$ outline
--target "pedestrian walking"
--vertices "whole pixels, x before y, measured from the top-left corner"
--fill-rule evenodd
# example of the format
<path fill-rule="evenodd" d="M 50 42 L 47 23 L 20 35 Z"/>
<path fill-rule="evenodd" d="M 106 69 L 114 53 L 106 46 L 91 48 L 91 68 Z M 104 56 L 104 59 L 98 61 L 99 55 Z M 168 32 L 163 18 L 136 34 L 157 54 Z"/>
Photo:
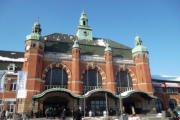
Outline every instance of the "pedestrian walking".
<path fill-rule="evenodd" d="M 5 116 L 7 120 L 9 116 L 9 111 L 7 110 L 6 109 Z"/>
<path fill-rule="evenodd" d="M 63 119 L 64 120 L 65 120 L 66 116 L 66 109 L 64 108 L 62 112 L 61 116 Z"/>
<path fill-rule="evenodd" d="M 26 114 L 24 113 L 22 113 L 22 117 L 21 115 L 22 120 L 26 120 Z"/>
<path fill-rule="evenodd" d="M 175 120 L 176 117 L 172 110 L 169 108 L 168 111 L 170 114 L 170 120 Z"/>

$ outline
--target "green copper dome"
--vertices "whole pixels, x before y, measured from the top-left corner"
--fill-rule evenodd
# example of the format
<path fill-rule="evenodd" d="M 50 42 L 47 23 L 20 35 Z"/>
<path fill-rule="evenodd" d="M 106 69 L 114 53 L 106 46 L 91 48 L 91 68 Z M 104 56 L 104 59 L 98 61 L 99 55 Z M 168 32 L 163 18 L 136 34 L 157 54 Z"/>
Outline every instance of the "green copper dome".
<path fill-rule="evenodd" d="M 32 33 L 26 36 L 26 40 L 38 40 L 43 41 L 44 40 L 42 36 L 41 35 L 41 26 L 39 22 L 35 22 L 32 28 Z"/>
<path fill-rule="evenodd" d="M 39 22 L 35 22 L 34 24 L 34 28 L 36 26 L 40 26 L 40 23 Z"/>
<path fill-rule="evenodd" d="M 140 37 L 138 36 L 136 36 L 135 39 L 135 47 L 132 49 L 132 53 L 141 52 L 147 52 L 147 48 L 146 47 L 142 45 L 142 41 Z"/>
<path fill-rule="evenodd" d="M 38 40 L 43 41 L 44 40 L 42 36 L 40 34 L 36 33 L 31 33 L 31 34 L 26 36 L 26 40 Z"/>

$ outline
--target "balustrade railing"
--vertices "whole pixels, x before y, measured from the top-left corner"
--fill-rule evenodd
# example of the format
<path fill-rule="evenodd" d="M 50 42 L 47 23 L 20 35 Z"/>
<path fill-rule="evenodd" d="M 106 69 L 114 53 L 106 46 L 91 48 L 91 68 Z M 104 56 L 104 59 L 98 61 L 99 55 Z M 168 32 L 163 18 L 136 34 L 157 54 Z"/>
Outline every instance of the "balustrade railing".
<path fill-rule="evenodd" d="M 117 87 L 117 94 L 127 91 L 133 90 L 133 87 Z"/>
<path fill-rule="evenodd" d="M 83 89 L 83 93 L 85 93 L 92 90 L 100 88 L 102 88 L 102 86 L 84 86 Z M 117 94 L 121 93 L 126 91 L 133 90 L 133 87 L 117 87 Z"/>
<path fill-rule="evenodd" d="M 67 90 L 67 85 L 45 85 L 45 90 L 53 88 L 66 88 Z"/>

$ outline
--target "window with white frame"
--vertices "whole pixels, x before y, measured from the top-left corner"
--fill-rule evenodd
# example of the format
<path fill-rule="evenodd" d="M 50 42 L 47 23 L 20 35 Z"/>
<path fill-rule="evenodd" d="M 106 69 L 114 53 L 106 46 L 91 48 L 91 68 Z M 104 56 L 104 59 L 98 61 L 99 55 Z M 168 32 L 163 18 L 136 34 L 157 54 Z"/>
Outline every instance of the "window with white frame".
<path fill-rule="evenodd" d="M 8 68 L 9 71 L 15 71 L 16 67 L 17 66 L 13 63 L 12 63 L 10 64 L 9 64 L 7 68 Z"/>
<path fill-rule="evenodd" d="M 7 111 L 8 110 L 10 112 L 14 112 L 16 103 L 15 101 L 8 101 Z"/>
<path fill-rule="evenodd" d="M 154 92 L 155 93 L 162 93 L 163 91 L 161 87 L 155 87 L 153 88 Z"/>
<path fill-rule="evenodd" d="M 178 93 L 178 89 L 176 88 L 166 88 L 166 92 L 168 93 L 177 94 Z"/>
<path fill-rule="evenodd" d="M 11 79 L 10 84 L 10 91 L 16 91 L 16 87 L 17 81 L 16 79 Z"/>

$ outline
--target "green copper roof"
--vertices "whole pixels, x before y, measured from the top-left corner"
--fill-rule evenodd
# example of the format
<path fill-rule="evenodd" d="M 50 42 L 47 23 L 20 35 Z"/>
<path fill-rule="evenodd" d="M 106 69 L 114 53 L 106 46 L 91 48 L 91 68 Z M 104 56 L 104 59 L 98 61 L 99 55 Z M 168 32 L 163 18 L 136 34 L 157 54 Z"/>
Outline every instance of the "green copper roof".
<path fill-rule="evenodd" d="M 72 93 L 73 92 L 69 90 L 64 88 L 50 88 L 52 89 L 48 89 L 37 95 L 32 96 L 32 99 L 38 99 L 42 97 L 51 92 L 65 92 L 69 94 L 73 97 L 78 98 L 86 98 L 91 96 L 92 94 L 100 92 L 108 93 L 117 98 L 119 97 L 116 95 L 111 91 L 101 88 L 92 90 L 83 95 L 76 95 Z"/>
<path fill-rule="evenodd" d="M 43 41 L 43 38 L 40 34 L 36 33 L 31 33 L 31 34 L 26 36 L 26 40 L 38 40 Z"/>
<path fill-rule="evenodd" d="M 149 98 L 156 99 L 158 97 L 154 96 L 153 96 L 146 92 L 141 90 L 132 90 L 130 91 L 126 91 L 122 93 L 121 94 L 122 98 L 127 98 L 133 94 L 136 93 L 144 94 L 148 96 Z"/>
<path fill-rule="evenodd" d="M 72 93 L 73 92 L 69 90 L 64 88 L 50 88 L 52 89 L 48 89 L 37 95 L 32 96 L 32 99 L 37 99 L 42 97 L 48 93 L 57 91 L 61 92 L 65 92 L 69 94 L 73 97 L 80 98 L 80 96 L 78 96 Z"/>
<path fill-rule="evenodd" d="M 111 91 L 103 88 L 100 88 L 96 89 L 89 91 L 81 97 L 85 98 L 90 97 L 92 94 L 100 92 L 108 93 L 117 98 L 118 98 L 120 97 Z"/>
<path fill-rule="evenodd" d="M 147 52 L 147 48 L 142 45 L 142 41 L 140 37 L 138 36 L 136 36 L 135 39 L 135 46 L 132 50 L 132 53 L 141 52 Z"/>
<path fill-rule="evenodd" d="M 105 89 L 101 88 L 92 90 L 87 92 L 86 94 L 82 95 L 76 95 L 72 93 L 73 92 L 69 90 L 64 88 L 50 88 L 52 89 L 48 89 L 37 95 L 32 96 L 32 99 L 38 99 L 42 97 L 51 92 L 65 92 L 69 94 L 73 97 L 78 98 L 87 98 L 91 96 L 93 94 L 100 92 L 108 93 L 109 94 L 116 98 L 119 98 L 119 95 L 114 94 L 112 91 Z M 128 98 L 130 96 L 135 93 L 145 94 L 146 95 L 150 98 L 152 99 L 156 99 L 158 97 L 152 96 L 148 93 L 140 90 L 131 90 L 133 91 L 128 91 L 121 93 L 121 96 L 124 100 L 124 98 Z"/>
<path fill-rule="evenodd" d="M 43 37 L 41 35 L 41 27 L 39 22 L 35 22 L 33 27 L 32 28 L 32 33 L 31 34 L 26 36 L 26 40 L 39 40 L 43 42 Z"/>
<path fill-rule="evenodd" d="M 124 59 L 132 59 L 132 55 L 131 48 L 108 39 L 100 38 L 93 38 L 93 40 L 78 40 L 80 49 L 80 54 L 83 55 L 98 55 L 103 57 L 104 56 L 105 44 L 108 40 L 109 45 L 111 46 L 112 52 L 113 57 L 116 57 Z M 67 34 L 55 33 L 53 34 L 49 34 L 51 35 L 44 36 L 45 48 L 45 52 L 55 52 L 67 54 L 72 54 L 72 50 L 73 42 L 76 38 L 77 40 L 76 36 Z"/>

